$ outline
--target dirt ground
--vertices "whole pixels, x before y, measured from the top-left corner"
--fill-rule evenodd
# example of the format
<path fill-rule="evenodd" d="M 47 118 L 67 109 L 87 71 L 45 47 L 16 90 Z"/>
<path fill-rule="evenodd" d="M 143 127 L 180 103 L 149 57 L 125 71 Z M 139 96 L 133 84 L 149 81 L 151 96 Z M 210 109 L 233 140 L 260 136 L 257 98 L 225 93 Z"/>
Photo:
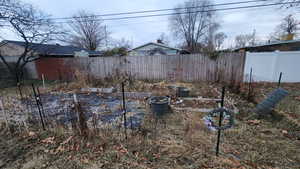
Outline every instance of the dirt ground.
<path fill-rule="evenodd" d="M 32 168 L 58 169 L 89 168 L 203 168 L 288 168 L 295 169 L 300 168 L 300 127 L 299 118 L 290 118 L 299 115 L 299 98 L 300 84 L 283 84 L 283 88 L 289 91 L 290 95 L 277 106 L 272 116 L 258 119 L 252 110 L 257 103 L 246 101 L 243 93 L 237 94 L 227 90 L 225 100 L 225 107 L 238 110 L 235 114 L 236 118 L 234 127 L 222 132 L 219 158 L 215 156 L 215 149 L 217 132 L 209 130 L 202 119 L 207 113 L 198 111 L 180 110 L 174 110 L 163 117 L 157 122 L 150 111 L 146 116 L 140 129 L 128 131 L 126 141 L 123 129 L 102 128 L 98 129 L 90 128 L 88 136 L 83 137 L 61 126 L 43 131 L 34 126 L 26 130 L 17 126 L 13 127 L 15 131 L 12 135 L 5 128 L 5 123 L 1 123 L 0 142 L 0 168 L 10 169 L 17 168 L 27 169 Z M 191 96 L 215 99 L 220 98 L 221 85 L 201 83 L 197 84 L 187 83 L 146 83 L 138 81 L 127 90 L 132 91 L 148 91 L 158 95 L 171 95 L 173 107 L 214 108 L 218 105 L 210 101 L 186 101 L 176 105 L 176 98 L 171 86 L 183 86 L 191 88 Z M 266 97 L 267 93 L 275 88 L 275 84 L 255 84 L 255 91 L 259 91 L 255 98 L 258 102 Z M 75 90 L 70 85 L 56 85 L 48 90 Z M 13 89 L 7 89 L 7 93 L 12 93 Z"/>

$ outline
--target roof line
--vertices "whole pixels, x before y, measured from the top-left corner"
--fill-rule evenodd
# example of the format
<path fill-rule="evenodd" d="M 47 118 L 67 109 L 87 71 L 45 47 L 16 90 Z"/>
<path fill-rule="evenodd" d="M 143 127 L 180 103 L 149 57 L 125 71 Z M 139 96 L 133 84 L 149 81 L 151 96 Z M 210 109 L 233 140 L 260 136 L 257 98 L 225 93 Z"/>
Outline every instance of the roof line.
<path fill-rule="evenodd" d="M 247 46 L 235 49 L 236 50 L 240 49 L 253 48 L 257 47 L 270 46 L 275 45 L 286 44 L 300 42 L 300 39 L 296 39 L 298 40 L 294 40 L 282 41 L 276 41 L 271 43 L 259 45 L 249 46 Z"/>
<path fill-rule="evenodd" d="M 141 48 L 150 44 L 152 44 L 163 47 L 176 50 L 182 51 L 182 49 L 171 47 L 167 46 L 163 44 L 153 42 L 149 42 L 145 44 L 137 47 L 130 50 L 129 51 L 129 52 L 133 50 L 135 50 Z"/>
<path fill-rule="evenodd" d="M 87 52 L 89 56 L 95 56 L 103 54 L 100 52 L 102 51 L 93 51 L 91 50 L 69 45 L 68 46 L 64 45 L 51 44 L 43 43 L 37 43 L 29 42 L 30 47 L 32 47 L 32 50 L 42 55 L 46 54 L 50 56 L 51 55 L 74 55 L 74 52 L 78 52 L 83 51 Z M 0 46 L 2 46 L 9 43 L 16 45 L 23 48 L 26 42 L 22 41 L 10 40 L 3 40 L 0 44 Z"/>

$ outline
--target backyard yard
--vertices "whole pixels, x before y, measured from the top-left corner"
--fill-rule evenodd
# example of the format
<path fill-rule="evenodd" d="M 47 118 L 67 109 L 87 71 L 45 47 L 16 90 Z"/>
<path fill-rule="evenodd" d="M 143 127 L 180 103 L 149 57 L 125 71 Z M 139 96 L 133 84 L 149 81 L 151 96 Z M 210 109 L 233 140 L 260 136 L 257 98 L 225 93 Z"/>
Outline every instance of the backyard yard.
<path fill-rule="evenodd" d="M 248 84 L 244 84 L 240 89 L 226 87 L 224 102 L 224 107 L 234 112 L 234 126 L 222 131 L 220 142 L 220 154 L 216 156 L 217 131 L 207 124 L 206 118 L 209 112 L 220 106 L 223 85 L 215 83 L 201 83 L 149 82 L 130 80 L 125 83 L 124 89 L 125 101 L 122 97 L 122 88 L 119 81 L 88 83 L 84 81 L 79 81 L 68 83 L 52 83 L 44 87 L 38 82 L 42 110 L 45 124 L 45 130 L 43 130 L 36 101 L 32 95 L 32 89 L 30 85 L 22 88 L 23 97 L 21 100 L 17 88 L 6 88 L 1 91 L 1 97 L 4 107 L 4 112 L 1 108 L 0 167 L 9 169 L 16 168 L 65 168 L 161 168 L 296 168 L 300 168 L 300 83 L 284 83 L 280 86 L 288 91 L 289 95 L 280 102 L 270 114 L 264 117 L 258 117 L 254 110 L 255 106 L 267 97 L 268 93 L 277 88 L 277 84 L 271 83 L 252 83 L 253 91 L 249 102 L 247 96 Z M 155 116 L 149 104 L 150 96 L 169 96 L 169 111 L 161 116 Z M 84 113 L 88 131 L 84 134 L 80 130 L 80 123 L 76 128 L 74 123 L 78 110 Z M 178 97 L 177 87 L 184 87 L 189 89 L 189 97 Z M 124 126 L 124 113 L 123 100 L 125 104 L 127 121 Z M 74 96 L 78 101 L 81 109 L 75 109 Z"/>

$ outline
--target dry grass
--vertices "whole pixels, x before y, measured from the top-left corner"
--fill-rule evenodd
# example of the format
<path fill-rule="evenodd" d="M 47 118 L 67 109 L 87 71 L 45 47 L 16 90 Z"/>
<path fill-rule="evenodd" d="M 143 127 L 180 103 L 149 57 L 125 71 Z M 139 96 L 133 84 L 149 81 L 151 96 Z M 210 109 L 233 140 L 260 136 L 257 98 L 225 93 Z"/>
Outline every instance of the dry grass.
<path fill-rule="evenodd" d="M 283 88 L 289 92 L 289 95 L 280 102 L 276 107 L 276 111 L 280 112 L 285 116 L 293 120 L 300 125 L 300 83 L 282 83 L 280 87 Z M 277 88 L 277 83 L 255 83 L 254 82 L 253 87 L 252 99 L 254 103 L 259 103 L 267 97 L 270 92 Z M 244 86 L 244 96 L 246 96 L 248 91 L 246 90 L 247 86 Z"/>
<path fill-rule="evenodd" d="M 300 156 L 299 155 L 300 152 L 299 147 L 300 146 L 299 141 L 286 137 L 281 129 L 273 128 L 273 124 L 265 121 L 257 125 L 253 126 L 246 124 L 241 124 L 234 129 L 229 130 L 224 133 L 224 139 L 225 141 L 223 145 L 224 153 L 231 154 L 240 159 L 246 163 L 254 165 L 252 167 L 264 166 L 286 168 L 295 168 L 299 167 Z"/>
<path fill-rule="evenodd" d="M 54 166 L 57 168 L 97 168 L 96 166 L 103 168 L 213 168 L 267 168 L 279 166 L 283 168 L 294 168 L 299 161 L 297 145 L 299 146 L 296 141 L 292 141 L 282 135 L 280 130 L 271 128 L 268 123 L 257 126 L 253 126 L 241 123 L 233 129 L 228 130 L 224 134 L 224 140 L 221 145 L 221 156 L 217 158 L 214 151 L 216 133 L 209 131 L 200 119 L 203 117 L 204 113 L 191 113 L 182 111 L 180 112 L 175 112 L 164 117 L 164 123 L 161 119 L 156 127 L 153 117 L 149 114 L 145 119 L 145 122 L 139 131 L 133 131 L 128 133 L 128 140 L 126 140 L 122 130 L 114 130 L 110 128 L 103 128 L 96 131 L 90 130 L 90 137 L 86 139 L 76 136 L 62 128 L 51 131 L 44 132 L 34 131 L 35 134 L 30 136 L 27 132 L 13 137 L 7 136 L 9 142 L 3 140 L 4 152 L 22 149 L 20 156 L 10 158 L 18 158 L 23 157 L 25 161 L 16 160 L 5 164 L 2 168 L 12 168 L 17 166 L 21 167 L 50 168 Z M 14 144 L 15 150 L 7 150 L 7 144 Z M 3 161 L 11 157 L 0 156 Z M 41 157 L 36 156 L 36 153 L 44 155 Z M 28 149 L 28 147 L 36 147 L 33 149 Z"/>
<path fill-rule="evenodd" d="M 31 132 L 23 132 L 10 135 L 0 129 L 0 168 L 62 168 L 66 169 L 77 168 L 173 168 L 274 168 L 299 168 L 300 160 L 300 144 L 298 138 L 293 135 L 293 132 L 299 131 L 296 125 L 283 115 L 276 119 L 254 119 L 252 109 L 255 105 L 244 100 L 240 96 L 228 92 L 227 95 L 226 107 L 230 107 L 232 103 L 239 108 L 235 127 L 227 130 L 223 132 L 220 150 L 221 150 L 220 157 L 215 157 L 216 132 L 209 131 L 202 120 L 205 113 L 200 112 L 174 111 L 159 119 L 157 123 L 154 117 L 149 112 L 145 117 L 144 122 L 139 130 L 128 130 L 128 139 L 125 141 L 124 129 L 107 126 L 98 129 L 90 128 L 87 138 L 78 136 L 71 131 L 62 126 L 57 127 L 44 132 L 30 127 Z M 130 86 L 129 91 L 155 91 L 161 95 L 174 93 L 174 91 L 168 89 L 168 85 L 176 85 L 185 86 L 191 88 L 195 96 L 201 96 L 211 98 L 216 98 L 220 97 L 216 89 L 221 88 L 217 85 L 211 84 L 186 84 L 178 83 L 174 84 L 165 82 L 157 83 L 145 83 L 137 80 L 134 85 Z M 195 104 L 199 108 L 204 108 L 205 104 Z M 257 120 L 257 124 L 248 120 Z M 90 85 L 83 82 L 81 85 Z"/>

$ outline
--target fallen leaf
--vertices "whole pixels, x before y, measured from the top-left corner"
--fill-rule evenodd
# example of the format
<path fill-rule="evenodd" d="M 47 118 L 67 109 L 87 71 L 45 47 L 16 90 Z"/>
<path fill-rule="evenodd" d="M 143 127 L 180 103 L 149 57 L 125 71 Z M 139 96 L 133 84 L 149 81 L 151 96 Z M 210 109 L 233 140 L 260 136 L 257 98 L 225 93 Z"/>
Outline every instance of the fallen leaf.
<path fill-rule="evenodd" d="M 41 141 L 43 143 L 50 144 L 54 144 L 55 143 L 54 138 L 55 137 L 49 137 Z"/>
<path fill-rule="evenodd" d="M 258 125 L 262 122 L 259 120 L 249 120 L 246 122 L 250 125 Z"/>
<path fill-rule="evenodd" d="M 33 137 L 37 135 L 35 134 L 37 133 L 30 131 L 28 134 L 29 137 Z"/>
<path fill-rule="evenodd" d="M 64 145 L 70 142 L 70 141 L 73 137 L 74 136 L 70 136 L 70 137 L 60 144 Z"/>
<path fill-rule="evenodd" d="M 61 152 L 65 151 L 65 148 L 64 147 L 60 145 L 56 150 L 56 152 Z"/>
<path fill-rule="evenodd" d="M 56 154 L 58 153 L 54 151 L 56 150 L 50 150 L 50 154 Z"/>
<path fill-rule="evenodd" d="M 122 153 L 128 153 L 128 151 L 125 147 L 121 145 L 120 147 L 117 147 L 117 150 Z"/>
<path fill-rule="evenodd" d="M 79 143 L 78 146 L 77 144 L 75 150 L 78 151 L 79 151 L 80 147 Z"/>
<path fill-rule="evenodd" d="M 90 163 L 89 162 L 88 158 L 85 157 L 81 159 L 81 162 L 86 164 Z"/>

